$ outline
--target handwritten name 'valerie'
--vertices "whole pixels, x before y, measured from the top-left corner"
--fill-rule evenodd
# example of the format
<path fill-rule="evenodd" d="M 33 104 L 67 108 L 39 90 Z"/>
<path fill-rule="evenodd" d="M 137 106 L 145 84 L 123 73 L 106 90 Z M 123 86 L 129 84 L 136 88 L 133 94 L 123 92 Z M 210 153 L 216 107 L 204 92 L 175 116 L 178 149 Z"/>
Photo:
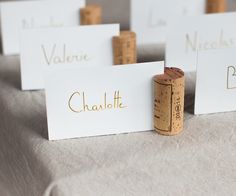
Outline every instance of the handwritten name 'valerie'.
<path fill-rule="evenodd" d="M 67 47 L 64 43 L 61 47 L 54 43 L 52 47 L 45 47 L 45 45 L 41 45 L 41 47 L 43 55 L 45 61 L 48 65 L 57 64 L 75 63 L 84 62 L 91 60 L 92 59 L 88 56 L 89 55 L 84 53 L 76 54 L 71 54 L 67 51 Z"/>

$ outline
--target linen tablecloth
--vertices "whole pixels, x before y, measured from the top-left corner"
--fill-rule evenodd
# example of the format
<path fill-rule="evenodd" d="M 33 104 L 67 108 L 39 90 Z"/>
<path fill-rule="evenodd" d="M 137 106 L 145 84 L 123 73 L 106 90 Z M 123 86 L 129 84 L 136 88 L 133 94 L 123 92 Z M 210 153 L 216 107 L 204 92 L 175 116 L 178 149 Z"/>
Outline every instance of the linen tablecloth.
<path fill-rule="evenodd" d="M 161 136 L 153 131 L 97 137 L 75 139 L 60 141 L 47 141 L 47 124 L 44 91 L 20 91 L 20 68 L 19 57 L 6 57 L 0 56 L 0 194 L 4 196 L 56 196 L 135 195 L 235 195 L 236 187 L 236 112 L 197 116 L 193 116 L 194 91 L 195 75 L 193 73 L 186 76 L 186 86 L 185 127 L 182 134 L 172 137 Z"/>
<path fill-rule="evenodd" d="M 236 189 L 236 113 L 234 112 L 195 116 L 193 114 L 195 74 L 186 74 L 185 128 L 182 134 L 172 137 L 161 136 L 153 131 L 97 137 L 75 139 L 51 142 L 47 140 L 47 123 L 44 91 L 30 91 L 24 92 L 20 90 L 20 65 L 18 56 L 6 57 L 0 56 L 0 196 L 110 196 L 131 195 L 138 196 L 195 195 L 228 195 L 235 195 Z M 122 22 L 122 28 L 126 29 L 129 25 L 127 21 L 129 16 L 126 11 L 129 7 L 128 1 L 102 0 L 95 0 L 104 6 L 104 19 L 105 23 L 114 22 Z M 139 61 L 149 61 L 163 59 L 164 51 L 163 46 L 148 46 L 139 49 Z M 124 10 L 125 14 L 121 14 Z"/>

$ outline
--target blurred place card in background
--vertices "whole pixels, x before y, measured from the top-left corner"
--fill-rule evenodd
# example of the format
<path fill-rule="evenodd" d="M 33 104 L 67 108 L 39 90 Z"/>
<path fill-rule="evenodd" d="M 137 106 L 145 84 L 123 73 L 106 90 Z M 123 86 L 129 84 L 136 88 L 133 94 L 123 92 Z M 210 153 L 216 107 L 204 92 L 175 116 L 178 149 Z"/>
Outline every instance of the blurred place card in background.
<path fill-rule="evenodd" d="M 148 63 L 113 66 L 102 68 L 95 67 L 93 70 L 89 68 L 69 67 L 60 68 L 52 67 L 47 70 L 46 79 L 46 98 L 48 125 L 48 134 L 50 140 L 55 140 L 71 138 L 104 135 L 153 130 L 153 100 L 152 79 L 155 74 L 163 74 L 164 70 L 164 62 L 153 62 Z"/>
<path fill-rule="evenodd" d="M 195 104 L 195 114 L 202 114 L 222 112 L 232 111 L 236 111 L 236 58 L 236 48 L 226 48 L 228 49 L 223 49 L 202 51 L 198 53 L 197 64 L 197 79 L 196 83 Z"/>
<path fill-rule="evenodd" d="M 101 67 L 104 66 L 113 65 L 112 36 L 119 36 L 120 29 L 118 24 L 112 24 L 108 25 L 96 25 L 86 26 L 44 29 L 24 30 L 21 34 L 21 70 L 22 90 L 29 90 L 44 89 L 44 84 L 43 77 L 44 69 L 51 66 L 72 65 L 97 66 Z"/>
<path fill-rule="evenodd" d="M 146 1 L 142 0 L 131 0 L 131 29 L 137 33 L 138 44 L 150 44 L 165 43 L 166 39 L 167 29 L 167 24 L 177 16 L 201 15 L 205 13 L 205 0 L 150 0 Z"/>
<path fill-rule="evenodd" d="M 166 49 L 166 65 L 171 66 L 178 67 L 184 70 L 185 72 L 194 71 L 196 70 L 196 59 L 197 51 L 206 51 L 214 49 L 220 49 L 232 47 L 236 47 L 236 28 L 235 24 L 236 18 L 236 13 L 227 13 L 223 14 L 213 14 L 201 16 L 180 18 L 176 19 L 170 26 L 167 40 Z"/>
<path fill-rule="evenodd" d="M 36 0 L 34 1 L 28 1 L 8 2 L 4 2 L 0 4 L 1 10 L 1 25 L 3 48 L 3 54 L 8 55 L 19 54 L 19 31 L 22 29 L 27 29 L 42 28 L 53 27 L 72 26 L 79 25 L 79 9 L 85 6 L 85 0 L 44 0 L 42 1 Z"/>
<path fill-rule="evenodd" d="M 227 6 L 227 11 L 234 11 L 235 13 L 236 9 L 236 0 L 228 0 L 226 1 L 228 5 Z"/>

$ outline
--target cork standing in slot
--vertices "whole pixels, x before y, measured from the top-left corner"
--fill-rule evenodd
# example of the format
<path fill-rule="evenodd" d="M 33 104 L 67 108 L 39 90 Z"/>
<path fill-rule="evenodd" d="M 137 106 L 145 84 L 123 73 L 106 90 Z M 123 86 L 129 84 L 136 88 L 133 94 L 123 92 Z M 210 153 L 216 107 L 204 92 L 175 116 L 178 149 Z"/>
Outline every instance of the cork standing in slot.
<path fill-rule="evenodd" d="M 102 7 L 98 5 L 88 5 L 85 7 L 80 9 L 80 24 L 83 25 L 92 25 L 101 24 L 102 22 Z"/>
<path fill-rule="evenodd" d="M 227 4 L 226 0 L 207 0 L 207 13 L 221 13 L 226 11 Z"/>
<path fill-rule="evenodd" d="M 185 81 L 184 72 L 177 68 L 165 68 L 165 73 L 161 75 L 154 76 L 154 129 L 160 134 L 170 136 L 178 134 L 183 130 L 184 112 L 184 99 Z"/>
<path fill-rule="evenodd" d="M 136 35 L 134 32 L 128 31 L 121 31 L 120 34 L 120 36 L 117 36 L 113 37 L 113 53 L 114 63 L 115 65 L 128 64 L 132 64 L 137 63 L 137 56 Z"/>

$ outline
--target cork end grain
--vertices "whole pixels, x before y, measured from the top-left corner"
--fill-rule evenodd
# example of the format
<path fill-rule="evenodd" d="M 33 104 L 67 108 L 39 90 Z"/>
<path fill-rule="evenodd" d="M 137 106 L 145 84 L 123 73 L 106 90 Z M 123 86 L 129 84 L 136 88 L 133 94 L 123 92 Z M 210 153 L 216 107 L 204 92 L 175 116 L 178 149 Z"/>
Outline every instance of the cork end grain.
<path fill-rule="evenodd" d="M 164 72 L 165 73 L 160 75 L 154 76 L 154 80 L 160 81 L 159 80 L 162 82 L 166 80 L 167 82 L 171 80 L 176 80 L 176 79 L 184 77 L 184 73 L 181 69 L 177 68 L 170 67 L 172 68 L 166 67 Z"/>

